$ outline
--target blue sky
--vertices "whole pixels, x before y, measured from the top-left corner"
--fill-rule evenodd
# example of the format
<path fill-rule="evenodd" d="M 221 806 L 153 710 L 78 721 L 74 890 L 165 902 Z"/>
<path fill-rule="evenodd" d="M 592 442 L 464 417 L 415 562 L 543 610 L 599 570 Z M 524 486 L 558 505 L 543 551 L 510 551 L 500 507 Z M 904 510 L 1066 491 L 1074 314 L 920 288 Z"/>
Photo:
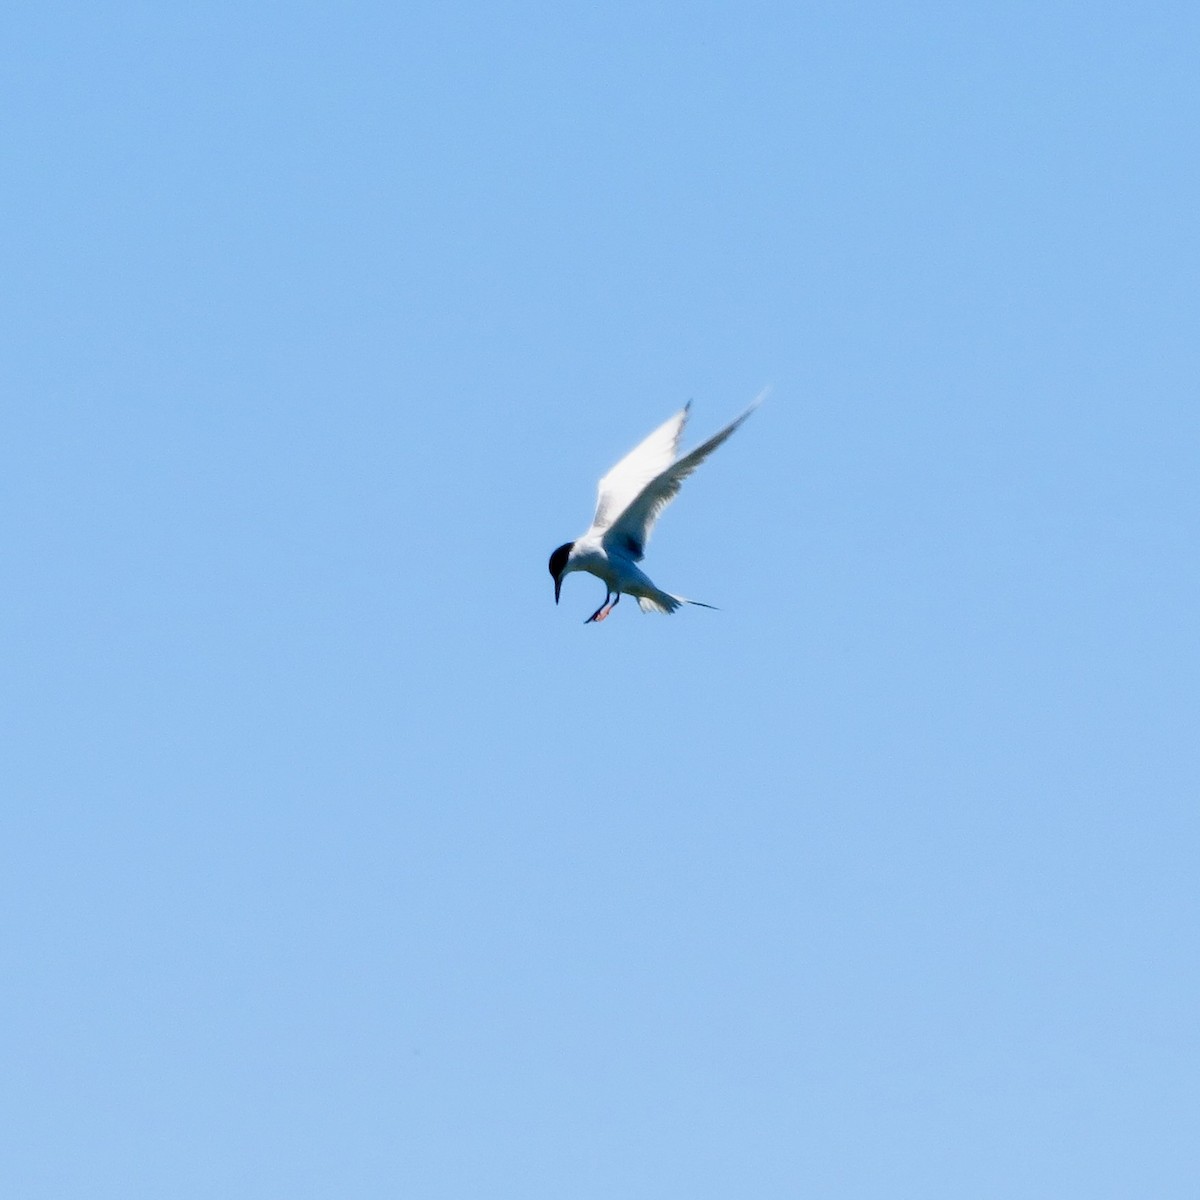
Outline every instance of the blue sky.
<path fill-rule="evenodd" d="M 4 734 L 0 885 L 5 971 L 0 1188 L 19 1197 L 764 1197 L 1191 1197 L 1200 1165 L 1197 558 L 1200 18 L 1186 4 L 823 5 L 44 4 L 10 6 L 2 19 L 3 275 Z M 582 624 L 602 598 L 598 581 L 574 575 L 554 607 L 548 552 L 586 527 L 603 470 L 691 397 L 690 445 L 732 418 L 768 382 L 772 398 L 694 479 L 660 524 L 646 564 L 661 585 L 721 607 Z"/>

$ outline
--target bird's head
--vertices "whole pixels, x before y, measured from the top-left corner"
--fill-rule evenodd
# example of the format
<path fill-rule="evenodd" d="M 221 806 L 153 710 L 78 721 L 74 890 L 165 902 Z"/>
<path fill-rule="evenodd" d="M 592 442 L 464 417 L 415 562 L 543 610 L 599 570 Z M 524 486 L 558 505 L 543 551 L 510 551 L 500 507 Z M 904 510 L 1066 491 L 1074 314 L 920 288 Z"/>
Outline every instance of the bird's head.
<path fill-rule="evenodd" d="M 568 542 L 555 549 L 549 560 L 549 571 L 554 580 L 555 588 L 555 600 L 558 604 L 561 589 L 562 579 L 569 556 L 574 546 L 574 542 Z"/>

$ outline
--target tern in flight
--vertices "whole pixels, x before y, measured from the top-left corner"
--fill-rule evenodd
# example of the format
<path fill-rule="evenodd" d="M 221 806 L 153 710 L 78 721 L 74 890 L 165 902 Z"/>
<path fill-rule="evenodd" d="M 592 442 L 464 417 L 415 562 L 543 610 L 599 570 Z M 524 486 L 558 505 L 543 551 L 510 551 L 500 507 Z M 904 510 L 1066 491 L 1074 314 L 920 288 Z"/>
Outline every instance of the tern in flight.
<path fill-rule="evenodd" d="M 600 480 L 597 504 L 591 527 L 580 538 L 557 547 L 548 560 L 555 587 L 555 599 L 558 604 L 564 575 L 585 570 L 599 578 L 606 586 L 606 600 L 584 623 L 604 621 L 624 593 L 634 596 L 643 612 L 673 613 L 683 604 L 712 607 L 660 590 L 636 564 L 642 560 L 647 542 L 658 517 L 679 491 L 684 480 L 747 419 L 761 401 L 761 395 L 747 411 L 693 451 L 677 459 L 678 444 L 689 413 L 690 403 L 647 437 Z"/>

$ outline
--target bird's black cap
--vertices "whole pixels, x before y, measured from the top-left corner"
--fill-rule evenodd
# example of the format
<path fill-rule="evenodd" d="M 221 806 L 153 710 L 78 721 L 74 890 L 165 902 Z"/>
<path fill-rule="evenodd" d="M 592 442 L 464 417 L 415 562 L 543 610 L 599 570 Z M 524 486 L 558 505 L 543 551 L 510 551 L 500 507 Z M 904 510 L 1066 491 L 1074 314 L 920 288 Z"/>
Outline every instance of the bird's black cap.
<path fill-rule="evenodd" d="M 556 548 L 550 557 L 548 566 L 555 583 L 555 599 L 557 605 L 559 598 L 562 580 L 562 574 L 573 546 L 574 542 L 568 542 Z"/>
<path fill-rule="evenodd" d="M 555 549 L 549 559 L 549 573 L 556 578 L 561 575 L 574 544 L 573 542 L 568 542 Z"/>

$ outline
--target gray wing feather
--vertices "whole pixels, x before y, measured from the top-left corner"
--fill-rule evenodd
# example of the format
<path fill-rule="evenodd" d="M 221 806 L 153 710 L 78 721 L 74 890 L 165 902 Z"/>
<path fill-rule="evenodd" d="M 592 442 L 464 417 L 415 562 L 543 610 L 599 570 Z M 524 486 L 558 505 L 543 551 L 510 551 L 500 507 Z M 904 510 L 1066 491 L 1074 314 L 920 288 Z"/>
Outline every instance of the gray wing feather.
<path fill-rule="evenodd" d="M 604 538 L 606 548 L 620 552 L 636 561 L 643 557 L 647 541 L 655 523 L 665 508 L 678 494 L 683 483 L 711 453 L 730 437 L 759 405 L 757 400 L 749 409 L 712 437 L 650 480 L 612 523 Z"/>
<path fill-rule="evenodd" d="M 603 533 L 615 522 L 648 483 L 674 462 L 678 449 L 678 445 L 690 408 L 690 401 L 685 407 L 648 436 L 606 473 L 599 483 L 596 509 L 591 529 Z"/>

